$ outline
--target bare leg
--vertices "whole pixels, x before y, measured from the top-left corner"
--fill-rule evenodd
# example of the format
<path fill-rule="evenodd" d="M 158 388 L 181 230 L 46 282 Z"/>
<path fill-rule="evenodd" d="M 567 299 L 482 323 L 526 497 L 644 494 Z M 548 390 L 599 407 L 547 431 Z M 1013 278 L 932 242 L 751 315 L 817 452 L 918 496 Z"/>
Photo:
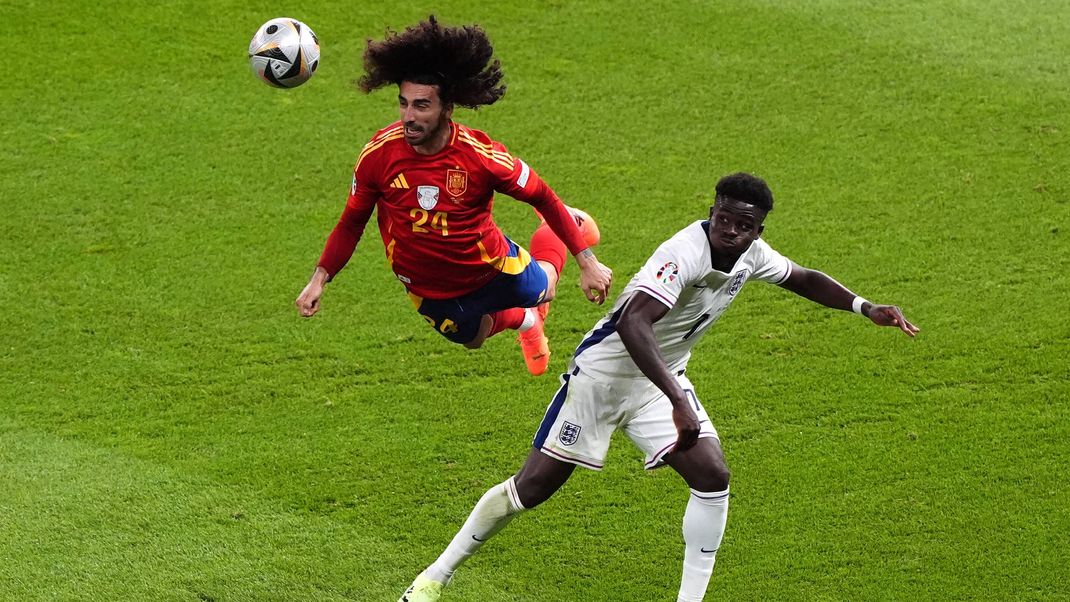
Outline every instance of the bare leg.
<path fill-rule="evenodd" d="M 465 347 L 471 349 L 476 349 L 480 348 L 487 338 L 493 327 L 493 318 L 489 315 L 482 315 L 480 326 L 474 339 L 464 344 Z"/>
<path fill-rule="evenodd" d="M 470 349 L 479 349 L 488 337 L 493 327 L 493 319 L 488 315 L 483 315 L 480 326 L 474 339 L 464 344 L 464 346 Z M 547 276 L 547 292 L 543 298 L 543 302 L 549 302 L 554 298 L 556 291 L 556 284 L 558 280 L 558 276 L 556 268 L 551 263 L 543 261 L 536 262 L 542 267 Z"/>
<path fill-rule="evenodd" d="M 518 494 L 525 509 L 531 509 L 545 501 L 560 489 L 573 473 L 576 466 L 553 458 L 534 448 L 522 467 L 514 477 Z"/>
<path fill-rule="evenodd" d="M 542 267 L 547 276 L 547 280 L 548 282 L 546 295 L 544 297 L 544 302 L 548 302 L 555 298 L 556 292 L 556 285 L 559 279 L 559 274 L 553 264 L 547 261 L 537 261 L 540 267 Z"/>
<path fill-rule="evenodd" d="M 665 457 L 666 463 L 682 476 L 690 488 L 700 491 L 720 491 L 728 488 L 730 475 L 719 442 L 713 437 L 703 437 L 693 447 L 683 452 L 673 452 Z"/>

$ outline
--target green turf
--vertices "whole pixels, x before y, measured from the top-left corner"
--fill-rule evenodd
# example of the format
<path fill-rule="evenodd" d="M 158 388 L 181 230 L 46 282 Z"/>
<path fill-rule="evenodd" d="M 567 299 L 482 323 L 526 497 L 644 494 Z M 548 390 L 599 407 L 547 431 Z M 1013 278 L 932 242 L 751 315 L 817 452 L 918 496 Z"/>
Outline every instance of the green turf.
<path fill-rule="evenodd" d="M 372 133 L 395 118 L 393 92 L 355 93 L 363 40 L 435 12 L 448 23 L 479 22 L 491 32 L 510 89 L 502 103 L 456 118 L 490 133 L 532 164 L 566 200 L 597 215 L 604 237 L 598 256 L 616 271 L 618 291 L 660 241 L 704 213 L 719 175 L 745 169 L 766 177 L 778 198 L 764 238 L 800 264 L 822 269 L 874 301 L 899 303 L 923 331 L 916 341 L 755 283 L 698 348 L 689 371 L 724 440 L 734 483 L 729 525 L 708 600 L 1068 600 L 1070 465 L 1070 276 L 1070 122 L 1070 4 L 1054 0 L 647 2 L 447 2 L 433 3 L 53 2 L 0 0 L 8 45 L 0 105 L 0 476 L 0 600 L 392 600 L 445 545 L 480 495 L 519 465 L 556 380 L 527 377 L 514 343 L 502 335 L 475 353 L 449 345 L 425 327 L 390 274 L 374 231 L 328 290 L 321 315 L 302 321 L 292 307 L 344 202 L 355 154 Z M 638 454 L 620 437 L 602 474 L 580 473 L 547 505 L 517 520 L 459 572 L 444 601 L 672 600 L 678 583 L 685 487 L 672 472 L 641 473 Z M 259 23 L 282 14 L 307 21 L 323 42 L 322 68 L 308 85 L 290 92 L 270 89 L 250 75 L 244 49 Z M 603 313 L 564 286 L 547 325 L 559 371 L 579 338 Z M 506 231 L 523 241 L 535 224 L 527 206 L 500 198 L 495 212 Z"/>

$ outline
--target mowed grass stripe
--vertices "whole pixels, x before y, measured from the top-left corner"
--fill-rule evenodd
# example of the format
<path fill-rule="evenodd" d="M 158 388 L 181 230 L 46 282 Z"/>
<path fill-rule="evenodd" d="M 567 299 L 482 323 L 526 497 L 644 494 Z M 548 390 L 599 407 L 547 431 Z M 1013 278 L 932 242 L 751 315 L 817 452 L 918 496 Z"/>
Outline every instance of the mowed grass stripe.
<path fill-rule="evenodd" d="M 218 483 L 108 449 L 5 422 L 0 439 L 0 489 L 6 492 L 0 500 L 4 537 L 0 539 L 0 580 L 5 600 L 378 600 L 397 595 L 398 585 L 412 578 L 398 561 L 402 551 L 361 521 L 331 519 L 329 507 L 318 512 L 287 507 L 276 499 L 260 497 L 253 488 Z M 338 499 L 335 510 L 351 508 L 353 503 Z"/>
<path fill-rule="evenodd" d="M 325 514 L 338 529 L 322 545 L 344 544 L 349 529 L 369 536 L 350 545 L 386 561 L 339 567 L 379 586 L 350 591 L 346 574 L 328 592 L 358 599 L 391 599 L 446 543 L 482 491 L 515 469 L 554 384 L 524 377 L 513 343 L 502 337 L 475 354 L 447 347 L 410 311 L 372 235 L 330 290 L 322 317 L 301 323 L 289 307 L 337 214 L 359 144 L 394 115 L 390 90 L 366 98 L 351 91 L 363 37 L 437 11 L 447 22 L 480 21 L 490 29 L 506 66 L 510 93 L 501 105 L 457 117 L 505 140 L 568 198 L 597 215 L 607 238 L 598 255 L 616 268 L 619 289 L 659 241 L 704 211 L 714 179 L 726 170 L 751 169 L 768 177 L 779 197 L 766 238 L 792 258 L 824 269 L 873 299 L 900 302 L 925 331 L 914 343 L 755 284 L 699 349 L 690 371 L 725 440 L 735 479 L 729 530 L 711 595 L 740 599 L 1058 598 L 1070 529 L 1057 501 L 1070 495 L 1063 483 L 1069 328 L 1058 309 L 1070 292 L 1065 131 L 1067 23 L 1063 3 L 849 2 L 650 3 L 622 10 L 618 4 L 482 5 L 454 2 L 403 9 L 309 4 L 301 15 L 325 41 L 324 70 L 304 89 L 280 93 L 255 83 L 240 54 L 262 16 L 222 3 L 200 21 L 183 19 L 184 6 L 102 5 L 63 15 L 38 4 L 15 14 L 16 53 L 62 45 L 70 53 L 26 56 L 14 87 L 0 91 L 13 116 L 3 127 L 0 197 L 14 204 L 1 214 L 0 264 L 0 402 L 42 454 L 83 441 L 100 473 L 116 451 L 120 475 L 140 467 L 218 488 L 224 502 L 243 492 L 283 515 L 286 534 L 307 514 L 312 532 Z M 617 440 L 605 475 L 582 474 L 544 509 L 518 520 L 460 574 L 449 595 L 456 600 L 545 600 L 547 592 L 592 600 L 661 600 L 677 586 L 682 485 L 668 472 L 641 477 L 626 439 Z M 560 370 L 573 344 L 601 313 L 570 290 L 562 294 L 548 323 Z M 530 209 L 502 198 L 495 208 L 509 234 L 522 241 L 531 227 Z M 290 563 L 286 540 L 260 536 L 262 562 Z M 272 599 L 276 590 L 315 600 L 299 580 L 247 592 L 247 599 Z M 181 567 L 201 583 L 235 575 L 229 567 Z M 24 556 L 18 563 L 50 588 L 49 566 Z M 314 564 L 332 553 L 323 549 L 304 570 L 311 585 L 328 579 Z M 174 495 L 196 509 L 213 507 L 184 488 Z M 177 597 L 194 591 L 161 570 Z M 120 55 L 125 59 L 93 70 L 94 57 Z M 193 511 L 157 511 L 153 515 L 181 519 Z M 127 531 L 101 521 L 88 532 Z M 282 161 L 265 151 L 292 148 Z"/>

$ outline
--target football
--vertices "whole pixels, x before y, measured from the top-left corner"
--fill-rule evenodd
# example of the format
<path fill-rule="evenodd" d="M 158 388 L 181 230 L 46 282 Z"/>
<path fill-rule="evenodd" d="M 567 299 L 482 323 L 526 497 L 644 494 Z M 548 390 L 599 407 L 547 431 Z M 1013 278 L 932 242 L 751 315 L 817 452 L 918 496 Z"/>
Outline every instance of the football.
<path fill-rule="evenodd" d="M 318 67 L 320 55 L 319 40 L 313 31 L 302 22 L 295 19 L 282 17 L 270 20 L 263 24 L 257 31 L 249 45 L 249 56 L 253 70 L 260 79 L 273 86 L 283 88 L 292 88 L 302 84 L 310 79 Z"/>

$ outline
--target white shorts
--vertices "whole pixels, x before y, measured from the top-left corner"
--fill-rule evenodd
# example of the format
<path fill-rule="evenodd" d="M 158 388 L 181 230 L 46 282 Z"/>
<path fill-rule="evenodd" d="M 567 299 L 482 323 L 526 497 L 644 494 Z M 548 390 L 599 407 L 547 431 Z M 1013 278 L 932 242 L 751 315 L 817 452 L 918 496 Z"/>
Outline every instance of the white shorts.
<path fill-rule="evenodd" d="M 672 416 L 672 405 L 665 394 L 645 377 L 633 378 L 596 377 L 577 369 L 561 377 L 562 385 L 549 405 L 532 445 L 553 458 L 595 470 L 603 468 L 612 433 L 620 427 L 644 454 L 645 468 L 652 469 L 662 465 L 662 459 L 675 445 L 678 435 Z M 718 438 L 717 432 L 694 392 L 694 387 L 684 374 L 675 377 L 692 403 L 700 422 L 700 437 Z"/>

